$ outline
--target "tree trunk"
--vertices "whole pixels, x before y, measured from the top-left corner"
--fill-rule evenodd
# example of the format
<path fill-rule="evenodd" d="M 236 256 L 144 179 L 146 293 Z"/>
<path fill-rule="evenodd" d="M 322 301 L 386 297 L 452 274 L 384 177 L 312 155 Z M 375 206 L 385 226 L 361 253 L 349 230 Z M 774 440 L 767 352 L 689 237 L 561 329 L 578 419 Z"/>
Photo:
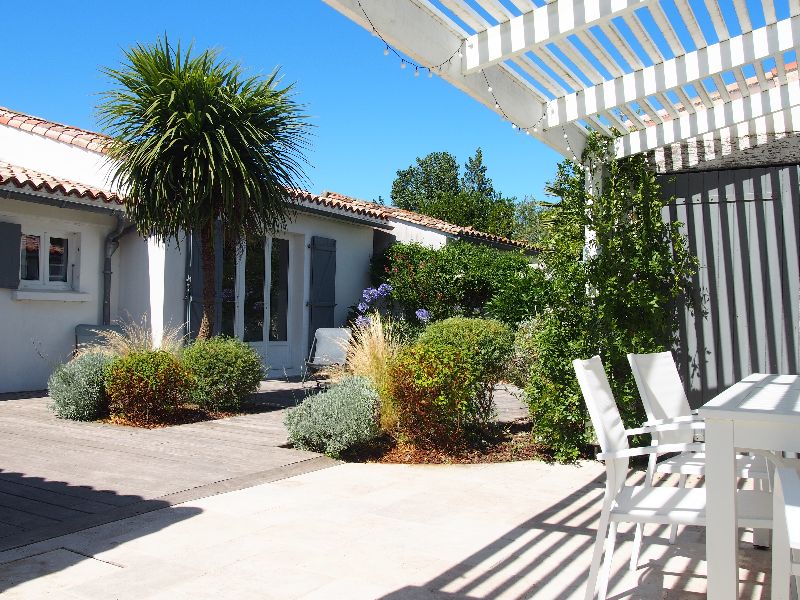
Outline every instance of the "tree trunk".
<path fill-rule="evenodd" d="M 201 253 L 203 280 L 203 306 L 202 317 L 197 339 L 205 339 L 211 337 L 214 325 L 215 301 L 216 290 L 215 279 L 214 221 L 210 220 L 201 230 Z"/>

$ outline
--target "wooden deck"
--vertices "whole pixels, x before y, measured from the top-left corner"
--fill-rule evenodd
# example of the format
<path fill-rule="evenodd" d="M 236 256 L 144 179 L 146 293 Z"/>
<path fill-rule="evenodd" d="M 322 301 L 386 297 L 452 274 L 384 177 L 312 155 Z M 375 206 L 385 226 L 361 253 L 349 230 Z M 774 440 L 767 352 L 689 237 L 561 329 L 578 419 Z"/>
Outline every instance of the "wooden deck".
<path fill-rule="evenodd" d="M 47 407 L 49 400 L 46 396 L 22 398 L 10 396 L 0 400 L 0 551 L 189 500 L 283 478 L 337 463 L 313 453 L 281 447 L 286 441 L 282 407 L 293 405 L 303 397 L 299 384 L 275 381 L 264 383 L 259 399 L 262 412 L 214 421 L 150 430 L 91 423 L 78 423 L 55 418 Z"/>

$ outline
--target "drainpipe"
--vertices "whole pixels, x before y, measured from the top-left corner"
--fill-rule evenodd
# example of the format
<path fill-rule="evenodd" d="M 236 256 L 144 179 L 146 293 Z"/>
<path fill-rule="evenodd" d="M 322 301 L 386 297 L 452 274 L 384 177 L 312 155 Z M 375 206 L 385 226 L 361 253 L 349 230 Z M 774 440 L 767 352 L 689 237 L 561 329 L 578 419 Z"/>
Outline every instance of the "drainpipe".
<path fill-rule="evenodd" d="M 104 248 L 104 266 L 103 273 L 104 277 L 103 286 L 103 319 L 102 324 L 105 326 L 110 325 L 111 283 L 112 270 L 111 269 L 111 260 L 113 255 L 119 246 L 119 240 L 125 235 L 132 230 L 134 226 L 123 216 L 118 215 L 115 229 L 106 236 Z"/>

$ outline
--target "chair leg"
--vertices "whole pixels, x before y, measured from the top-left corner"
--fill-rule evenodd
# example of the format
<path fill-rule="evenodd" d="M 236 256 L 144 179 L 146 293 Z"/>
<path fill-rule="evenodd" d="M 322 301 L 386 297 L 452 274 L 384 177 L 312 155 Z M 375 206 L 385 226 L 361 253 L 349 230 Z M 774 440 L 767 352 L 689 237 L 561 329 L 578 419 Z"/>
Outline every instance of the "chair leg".
<path fill-rule="evenodd" d="M 609 526 L 609 508 L 604 505 L 598 525 L 598 529 L 594 546 L 592 560 L 588 578 L 586 583 L 585 600 L 593 600 L 597 589 L 597 583 L 600 566 L 604 551 L 606 536 Z"/>
<path fill-rule="evenodd" d="M 674 544 L 676 542 L 678 525 L 673 523 L 670 530 L 670 536 L 669 540 L 670 544 Z M 679 487 L 685 487 L 688 479 L 688 475 L 682 474 L 679 479 Z"/>
<path fill-rule="evenodd" d="M 770 547 L 771 542 L 769 529 L 754 529 L 753 534 L 753 544 L 755 548 L 766 549 Z M 757 484 L 759 491 L 771 491 L 771 486 L 769 480 L 759 479 Z"/>
<path fill-rule="evenodd" d="M 599 583 L 598 596 L 598 600 L 605 600 L 611 572 L 612 568 L 613 556 L 616 540 L 617 526 L 617 522 L 611 522 L 609 525 L 604 554 L 605 554 L 603 568 Z"/>
<path fill-rule="evenodd" d="M 635 528 L 635 533 L 631 558 L 629 566 L 630 571 L 634 571 L 638 569 L 639 558 L 642 544 L 644 524 L 638 523 Z M 652 453 L 649 457 L 645 480 L 645 485 L 649 486 L 653 485 L 657 461 L 657 455 Z"/>
<path fill-rule="evenodd" d="M 788 537 L 785 527 L 785 523 L 777 522 L 773 535 L 772 564 L 771 595 L 772 600 L 790 600 L 791 575 L 791 550 L 788 545 Z"/>

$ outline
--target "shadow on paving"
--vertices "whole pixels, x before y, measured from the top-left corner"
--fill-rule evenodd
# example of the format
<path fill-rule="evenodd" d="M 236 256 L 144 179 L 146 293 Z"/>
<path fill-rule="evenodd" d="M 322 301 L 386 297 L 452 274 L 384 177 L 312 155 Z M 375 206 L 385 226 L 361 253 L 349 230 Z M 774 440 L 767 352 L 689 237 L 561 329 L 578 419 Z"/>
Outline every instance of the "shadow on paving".
<path fill-rule="evenodd" d="M 170 501 L 144 498 L 134 495 L 121 495 L 109 490 L 97 490 L 87 486 L 78 486 L 13 472 L 0 472 L 0 551 L 6 551 L 98 526 L 172 506 Z M 157 519 L 148 519 L 138 522 L 135 528 L 125 528 L 123 532 L 112 539 L 97 537 L 90 548 L 77 552 L 65 547 L 51 548 L 37 554 L 34 546 L 31 554 L 0 564 L 0 593 L 32 580 L 55 573 L 87 560 L 96 560 L 92 556 L 136 538 L 145 536 L 201 513 L 201 508 L 174 506 L 168 511 L 162 511 Z"/>
<path fill-rule="evenodd" d="M 605 485 L 604 474 L 519 525 L 421 586 L 407 586 L 383 596 L 377 600 L 481 600 L 545 598 L 559 600 L 583 598 Z M 707 597 L 705 593 L 691 591 L 699 579 L 705 581 L 704 568 L 697 571 L 698 564 L 705 561 L 704 542 L 698 545 L 698 536 L 706 533 L 695 527 L 681 529 L 674 546 L 668 544 L 668 526 L 650 525 L 645 531 L 642 548 L 643 553 L 651 546 L 660 546 L 659 550 L 669 550 L 688 557 L 677 570 L 661 559 L 647 561 L 642 557 L 634 587 L 618 594 L 610 593 L 628 574 L 628 554 L 621 563 L 615 552 L 615 567 L 610 577 L 608 600 L 636 599 L 698 599 Z M 749 570 L 746 578 L 740 581 L 741 597 L 769 599 L 769 584 L 764 582 L 764 565 L 754 564 L 760 551 L 749 546 L 740 546 L 740 565 Z M 633 539 L 633 530 L 618 532 L 617 545 Z M 581 536 L 577 543 L 574 536 Z M 563 577 L 570 572 L 571 578 Z"/>

